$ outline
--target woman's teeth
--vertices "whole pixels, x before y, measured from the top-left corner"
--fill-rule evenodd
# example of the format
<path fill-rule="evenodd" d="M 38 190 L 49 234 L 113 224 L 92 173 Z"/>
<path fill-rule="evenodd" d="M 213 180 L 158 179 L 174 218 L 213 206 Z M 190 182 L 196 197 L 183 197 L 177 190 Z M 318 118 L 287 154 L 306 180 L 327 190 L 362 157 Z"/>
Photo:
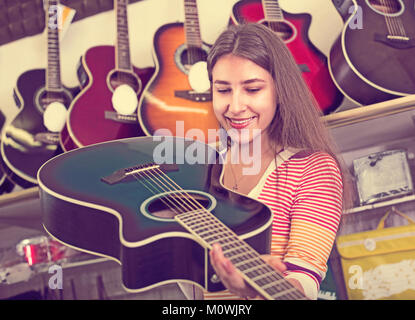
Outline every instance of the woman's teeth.
<path fill-rule="evenodd" d="M 241 120 L 231 119 L 230 118 L 231 122 L 232 122 L 236 124 L 243 124 L 248 122 L 254 118 L 252 117 L 250 118 Z"/>

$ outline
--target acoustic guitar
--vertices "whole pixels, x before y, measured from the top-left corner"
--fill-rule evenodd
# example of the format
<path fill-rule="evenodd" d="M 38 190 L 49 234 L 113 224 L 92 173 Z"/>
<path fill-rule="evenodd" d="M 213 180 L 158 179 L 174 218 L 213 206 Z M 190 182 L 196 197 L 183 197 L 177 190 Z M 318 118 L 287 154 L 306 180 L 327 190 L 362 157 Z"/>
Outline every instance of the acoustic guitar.
<path fill-rule="evenodd" d="M 196 0 L 184 0 L 185 14 L 185 23 L 173 23 L 164 25 L 156 31 L 154 38 L 153 53 L 156 66 L 156 72 L 144 90 L 139 105 L 138 115 L 141 126 L 148 135 L 153 135 L 157 132 L 163 135 L 169 134 L 175 136 L 190 136 L 195 133 L 195 138 L 201 141 L 208 141 L 209 129 L 217 130 L 219 125 L 213 111 L 210 83 L 207 75 L 206 60 L 209 48 L 201 39 Z M 163 128 L 163 132 L 157 131 Z"/>
<path fill-rule="evenodd" d="M 122 265 L 122 282 L 131 291 L 141 291 L 169 282 L 186 281 L 191 282 L 209 291 L 223 290 L 223 286 L 214 275 L 209 259 L 208 251 L 214 243 L 220 243 L 224 253 L 234 264 L 244 278 L 267 299 L 304 299 L 303 295 L 271 267 L 264 262 L 259 254 L 267 253 L 270 249 L 272 214 L 269 208 L 260 202 L 224 188 L 219 179 L 222 174 L 222 163 L 216 150 L 196 140 L 173 137 L 165 137 L 158 140 L 151 137 L 136 137 L 92 145 L 59 155 L 42 166 L 38 175 L 43 216 L 43 224 L 48 233 L 60 241 L 81 250 L 115 259 Z M 186 157 L 183 151 L 189 155 L 196 151 L 199 161 L 195 163 Z M 164 149 L 171 149 L 172 153 L 162 164 Z"/>
<path fill-rule="evenodd" d="M 7 193 L 11 192 L 15 186 L 15 185 L 6 174 L 7 170 L 3 161 L 1 157 L 0 159 L 0 194 Z M 6 120 L 6 119 L 2 111 L 0 109 L 0 130 L 2 129 Z"/>
<path fill-rule="evenodd" d="M 116 13 L 117 34 L 115 46 L 97 46 L 89 49 L 81 59 L 80 69 L 78 69 L 78 77 L 81 83 L 86 83 L 85 87 L 72 103 L 70 107 L 65 130 L 61 133 L 61 143 L 64 151 L 100 142 L 129 137 L 145 135 L 138 122 L 136 111 L 143 88 L 147 83 L 154 72 L 154 67 L 136 68 L 131 63 L 130 54 L 127 12 L 128 0 L 114 0 L 114 6 Z"/>
<path fill-rule="evenodd" d="M 330 71 L 337 86 L 349 99 L 359 105 L 368 105 L 408 95 L 415 94 L 415 0 L 349 0 L 344 3 L 350 3 L 350 9 L 345 16 L 346 20 L 342 31 L 331 50 L 329 60 Z"/>
<path fill-rule="evenodd" d="M 4 128 L 1 141 L 1 155 L 6 167 L 10 171 L 8 175 L 14 182 L 25 188 L 30 187 L 37 184 L 36 174 L 39 168 L 45 161 L 62 152 L 59 142 L 59 133 L 65 123 L 67 115 L 67 108 L 74 97 L 79 91 L 79 87 L 69 88 L 61 84 L 60 65 L 59 33 L 57 23 L 55 23 L 59 1 L 55 0 L 45 1 L 47 37 L 47 68 L 28 71 L 19 76 L 14 92 L 14 96 L 19 108 L 19 112 L 13 120 Z"/>
<path fill-rule="evenodd" d="M 337 109 L 343 100 L 343 96 L 332 81 L 328 68 L 326 56 L 317 49 L 310 40 L 308 36 L 308 32 L 311 22 L 311 16 L 308 14 L 294 14 L 286 12 L 281 8 L 278 0 L 240 0 L 233 7 L 230 22 L 234 24 L 251 23 L 259 23 L 263 24 L 277 33 L 287 46 L 302 72 L 303 78 L 308 86 L 321 110 L 324 114 L 328 114 Z"/>

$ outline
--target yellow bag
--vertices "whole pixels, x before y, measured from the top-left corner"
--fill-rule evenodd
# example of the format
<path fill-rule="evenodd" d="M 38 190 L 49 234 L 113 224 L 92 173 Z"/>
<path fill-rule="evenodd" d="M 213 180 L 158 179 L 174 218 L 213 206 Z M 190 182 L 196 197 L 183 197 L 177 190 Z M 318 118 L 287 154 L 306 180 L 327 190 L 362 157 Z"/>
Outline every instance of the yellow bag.
<path fill-rule="evenodd" d="M 356 300 L 376 300 L 383 299 L 387 300 L 396 299 L 415 299 L 415 221 L 394 208 L 387 212 L 378 225 L 377 229 L 369 231 L 347 235 L 337 237 L 336 242 L 337 248 L 340 255 L 346 289 L 349 299 Z M 404 226 L 384 228 L 384 223 L 386 219 L 391 212 L 395 212 L 408 220 L 409 224 Z"/>

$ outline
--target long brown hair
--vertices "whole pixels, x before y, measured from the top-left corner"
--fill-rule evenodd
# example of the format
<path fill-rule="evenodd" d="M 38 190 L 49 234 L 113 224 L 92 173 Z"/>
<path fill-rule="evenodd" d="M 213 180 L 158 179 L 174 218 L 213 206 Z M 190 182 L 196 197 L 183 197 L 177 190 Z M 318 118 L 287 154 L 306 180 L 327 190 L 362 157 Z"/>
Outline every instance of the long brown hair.
<path fill-rule="evenodd" d="M 212 82 L 212 70 L 219 58 L 230 53 L 250 60 L 269 72 L 274 80 L 277 99 L 277 107 L 275 115 L 268 129 L 268 133 L 274 149 L 277 153 L 277 146 L 305 149 L 316 152 L 320 151 L 330 154 L 337 162 L 343 177 L 344 199 L 343 203 L 346 208 L 350 205 L 350 195 L 348 171 L 337 151 L 336 146 L 321 118 L 322 114 L 312 94 L 303 79 L 300 70 L 288 49 L 281 39 L 270 29 L 260 24 L 250 23 L 251 24 L 232 25 L 221 33 L 210 50 L 207 59 L 207 65 L 209 78 Z"/>

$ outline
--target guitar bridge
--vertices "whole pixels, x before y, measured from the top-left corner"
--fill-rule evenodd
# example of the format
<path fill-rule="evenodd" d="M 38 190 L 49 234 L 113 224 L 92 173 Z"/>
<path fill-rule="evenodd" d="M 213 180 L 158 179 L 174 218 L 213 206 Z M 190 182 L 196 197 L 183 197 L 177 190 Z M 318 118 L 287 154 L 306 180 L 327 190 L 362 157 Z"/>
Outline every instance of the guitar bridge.
<path fill-rule="evenodd" d="M 129 124 L 133 124 L 137 125 L 138 123 L 138 119 L 136 114 L 126 115 L 121 115 L 114 111 L 107 111 L 109 110 L 105 111 L 105 119 L 110 120 L 117 122 Z"/>
<path fill-rule="evenodd" d="M 174 92 L 176 97 L 178 97 L 186 99 L 191 101 L 202 102 L 207 102 L 212 100 L 212 96 L 210 91 L 200 93 L 195 91 L 189 90 L 177 90 Z"/>
<path fill-rule="evenodd" d="M 117 170 L 110 175 L 105 177 L 101 177 L 101 181 L 111 185 L 121 182 L 128 178 L 132 177 L 136 179 L 142 178 L 142 174 L 152 171 L 160 170 L 164 172 L 178 171 L 178 166 L 174 164 L 164 164 L 149 163 L 145 164 L 141 164 L 134 166 Z"/>
<path fill-rule="evenodd" d="M 402 36 L 388 35 L 375 33 L 374 38 L 374 40 L 385 44 L 396 49 L 409 49 L 415 47 L 415 39 L 404 36 Z"/>

